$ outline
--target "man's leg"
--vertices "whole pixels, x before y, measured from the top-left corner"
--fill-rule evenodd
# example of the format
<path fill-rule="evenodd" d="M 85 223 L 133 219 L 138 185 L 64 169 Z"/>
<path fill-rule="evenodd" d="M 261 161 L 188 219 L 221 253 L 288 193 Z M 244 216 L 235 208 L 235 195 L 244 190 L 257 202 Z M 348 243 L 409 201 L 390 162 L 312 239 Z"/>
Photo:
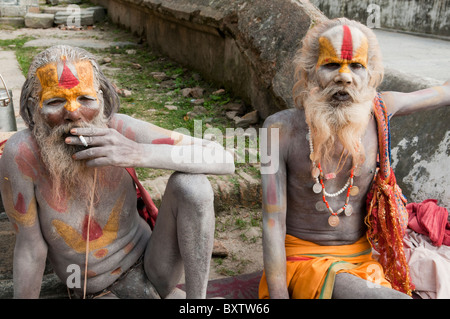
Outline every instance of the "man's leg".
<path fill-rule="evenodd" d="M 205 175 L 199 174 L 188 174 L 175 172 L 169 179 L 162 202 L 156 224 L 145 253 L 144 262 L 145 271 L 150 280 L 162 298 L 166 298 L 180 281 L 184 264 L 187 298 L 205 298 L 214 238 L 215 221 L 213 200 L 214 194 L 211 186 Z"/>
<path fill-rule="evenodd" d="M 332 297 L 334 299 L 411 299 L 411 297 L 406 294 L 400 292 L 377 284 L 372 283 L 348 273 L 338 273 L 335 278 L 335 282 Z"/>

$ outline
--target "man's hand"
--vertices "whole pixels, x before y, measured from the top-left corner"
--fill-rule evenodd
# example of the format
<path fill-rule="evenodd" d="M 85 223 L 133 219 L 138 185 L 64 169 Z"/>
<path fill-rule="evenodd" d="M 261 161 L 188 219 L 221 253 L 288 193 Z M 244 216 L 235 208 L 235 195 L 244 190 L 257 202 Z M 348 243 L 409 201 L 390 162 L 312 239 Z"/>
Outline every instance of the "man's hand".
<path fill-rule="evenodd" d="M 82 136 L 88 145 L 86 150 L 81 151 L 74 154 L 73 157 L 76 160 L 86 160 L 86 165 L 92 167 L 105 166 L 134 167 L 139 166 L 143 156 L 139 144 L 127 138 L 114 129 L 108 128 L 74 128 L 69 132 L 75 137 L 67 137 L 65 142 L 70 145 L 79 145 L 83 146 L 83 142 L 79 136 Z"/>

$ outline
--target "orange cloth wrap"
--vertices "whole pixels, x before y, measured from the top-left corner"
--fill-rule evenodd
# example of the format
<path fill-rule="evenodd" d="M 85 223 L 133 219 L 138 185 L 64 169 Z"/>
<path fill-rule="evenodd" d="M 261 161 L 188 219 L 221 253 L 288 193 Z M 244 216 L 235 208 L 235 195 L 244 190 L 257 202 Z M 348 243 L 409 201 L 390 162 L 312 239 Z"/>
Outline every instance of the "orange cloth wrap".
<path fill-rule="evenodd" d="M 308 241 L 302 240 L 290 235 L 286 235 L 285 243 L 286 255 L 287 259 L 286 266 L 286 277 L 289 294 L 292 299 L 326 299 L 330 298 L 333 290 L 335 275 L 340 272 L 346 272 L 354 275 L 369 281 L 368 284 L 374 283 L 391 288 L 390 283 L 385 279 L 382 267 L 379 263 L 372 258 L 372 248 L 365 236 L 353 244 L 349 245 L 331 246 L 326 246 L 318 245 Z M 259 288 L 259 298 L 264 299 L 269 299 L 269 293 L 265 275 L 264 271 Z"/>

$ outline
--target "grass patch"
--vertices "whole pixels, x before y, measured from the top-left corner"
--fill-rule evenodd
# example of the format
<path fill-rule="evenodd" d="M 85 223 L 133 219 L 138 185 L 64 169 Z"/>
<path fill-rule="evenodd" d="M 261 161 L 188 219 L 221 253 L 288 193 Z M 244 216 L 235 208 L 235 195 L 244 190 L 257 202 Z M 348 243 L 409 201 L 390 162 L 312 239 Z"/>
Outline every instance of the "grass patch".
<path fill-rule="evenodd" d="M 0 40 L 0 47 L 4 50 L 11 50 L 15 51 L 16 57 L 22 72 L 25 77 L 27 75 L 29 67 L 34 56 L 42 50 L 39 48 L 28 47 L 24 47 L 24 44 L 29 41 L 35 39 L 34 37 L 26 36 L 20 36 L 14 39 L 6 39 Z"/>

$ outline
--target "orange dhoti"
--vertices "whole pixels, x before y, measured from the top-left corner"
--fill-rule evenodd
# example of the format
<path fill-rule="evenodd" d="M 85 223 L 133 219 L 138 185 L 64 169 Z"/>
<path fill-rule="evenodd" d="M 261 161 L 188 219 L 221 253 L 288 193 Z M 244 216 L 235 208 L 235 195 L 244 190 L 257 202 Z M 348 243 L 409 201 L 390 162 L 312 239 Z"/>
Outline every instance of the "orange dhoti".
<path fill-rule="evenodd" d="M 331 298 L 334 285 L 335 275 L 341 272 L 349 273 L 368 281 L 369 286 L 374 283 L 391 288 L 390 283 L 385 279 L 382 267 L 377 261 L 372 258 L 372 249 L 370 244 L 365 236 L 353 244 L 336 246 L 322 246 L 308 241 L 302 240 L 290 235 L 286 235 L 285 243 L 286 255 L 286 277 L 289 294 L 292 299 L 327 299 Z M 259 287 L 259 297 L 262 299 L 269 299 L 269 294 L 265 274 L 264 272 Z"/>

